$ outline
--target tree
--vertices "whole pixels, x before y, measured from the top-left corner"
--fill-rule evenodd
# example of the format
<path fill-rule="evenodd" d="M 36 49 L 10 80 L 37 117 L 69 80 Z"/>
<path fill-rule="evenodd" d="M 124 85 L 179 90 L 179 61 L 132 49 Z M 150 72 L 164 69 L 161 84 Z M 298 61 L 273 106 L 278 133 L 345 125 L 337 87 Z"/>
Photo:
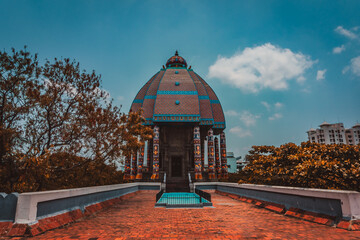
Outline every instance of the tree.
<path fill-rule="evenodd" d="M 290 143 L 284 144 L 279 147 L 269 146 L 253 146 L 248 155 L 249 164 L 243 170 L 241 179 L 238 183 L 249 183 L 273 185 L 294 186 L 299 187 L 322 188 L 350 190 L 360 191 L 360 183 L 358 180 L 360 176 L 360 145 L 352 146 L 353 145 L 335 144 L 328 145 L 308 142 L 303 142 L 300 146 Z"/>
<path fill-rule="evenodd" d="M 101 89 L 101 77 L 94 72 L 88 73 L 80 68 L 80 64 L 68 58 L 45 62 L 44 66 L 39 66 L 36 54 L 33 58 L 25 51 L 16 52 L 14 49 L 11 56 L 1 51 L 1 81 L 2 104 L 0 109 L 2 118 L 1 126 L 1 153 L 0 180 L 6 191 L 36 191 L 50 189 L 116 183 L 122 180 L 116 169 L 115 163 L 123 158 L 124 154 L 134 153 L 142 146 L 144 141 L 152 137 L 152 132 L 150 128 L 143 125 L 144 120 L 141 116 L 141 112 L 126 114 L 122 113 L 120 108 L 114 106 L 112 100 L 107 92 Z"/>
<path fill-rule="evenodd" d="M 26 47 L 18 52 L 13 49 L 8 53 L 4 51 L 0 51 L 0 167 L 0 181 L 3 182 L 7 179 L 10 183 L 10 189 L 13 183 L 19 179 L 18 164 L 17 159 L 21 153 L 20 145 L 22 136 L 21 134 L 24 130 L 22 123 L 24 122 L 27 115 L 34 105 L 33 96 L 39 92 L 38 78 L 40 74 L 40 70 L 38 63 L 37 55 L 31 56 Z"/>

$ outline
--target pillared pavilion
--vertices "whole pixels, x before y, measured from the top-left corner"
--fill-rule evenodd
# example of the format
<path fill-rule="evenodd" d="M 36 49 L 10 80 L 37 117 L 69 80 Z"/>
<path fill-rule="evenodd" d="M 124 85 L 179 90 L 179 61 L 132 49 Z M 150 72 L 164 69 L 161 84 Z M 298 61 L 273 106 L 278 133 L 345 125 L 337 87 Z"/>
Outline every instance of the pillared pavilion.
<path fill-rule="evenodd" d="M 212 88 L 192 69 L 187 64 L 186 60 L 176 51 L 175 55 L 169 58 L 164 67 L 158 72 L 141 88 L 133 101 L 130 111 L 137 111 L 142 107 L 145 120 L 144 124 L 152 127 L 154 132 L 154 138 L 143 147 L 138 154 L 126 159 L 125 164 L 125 178 L 134 179 L 162 179 L 162 175 L 166 174 L 166 178 L 175 180 L 188 179 L 189 172 L 192 180 L 199 181 L 206 180 L 215 181 L 221 178 L 227 178 L 226 139 L 224 131 L 226 126 L 223 110 L 220 102 Z M 207 147 L 207 167 L 204 163 L 204 151 Z"/>

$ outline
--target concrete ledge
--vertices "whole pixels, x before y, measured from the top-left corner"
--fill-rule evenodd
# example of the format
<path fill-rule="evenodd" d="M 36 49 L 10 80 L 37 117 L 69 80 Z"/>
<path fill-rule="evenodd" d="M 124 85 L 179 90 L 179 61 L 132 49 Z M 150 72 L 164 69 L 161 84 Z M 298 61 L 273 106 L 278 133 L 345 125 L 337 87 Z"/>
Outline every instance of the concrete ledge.
<path fill-rule="evenodd" d="M 203 190 L 216 190 L 237 195 L 256 199 L 283 205 L 288 209 L 293 208 L 300 209 L 311 212 L 328 215 L 338 219 L 353 220 L 360 219 L 360 193 L 355 191 L 332 190 L 303 188 L 276 186 L 272 186 L 248 184 L 227 183 L 219 182 L 200 182 L 195 184 L 195 188 Z"/>
<path fill-rule="evenodd" d="M 160 183 L 146 183 L 140 182 L 138 183 L 121 184 L 91 187 L 81 188 L 61 190 L 37 192 L 34 192 L 19 194 L 16 210 L 15 223 L 20 224 L 35 224 L 37 220 L 42 218 L 60 214 L 61 213 L 79 209 L 84 211 L 85 207 L 96 203 L 119 197 L 123 195 L 138 191 L 139 189 L 144 190 L 160 190 Z"/>

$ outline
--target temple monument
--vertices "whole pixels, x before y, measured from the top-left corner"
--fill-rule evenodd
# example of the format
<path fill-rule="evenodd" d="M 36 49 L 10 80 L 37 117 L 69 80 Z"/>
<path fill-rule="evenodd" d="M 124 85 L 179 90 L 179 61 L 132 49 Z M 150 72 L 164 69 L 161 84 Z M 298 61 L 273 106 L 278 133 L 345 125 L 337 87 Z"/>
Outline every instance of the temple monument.
<path fill-rule="evenodd" d="M 125 163 L 125 178 L 143 180 L 162 180 L 165 173 L 168 181 L 180 182 L 188 180 L 189 173 L 193 181 L 216 181 L 222 178 L 227 178 L 226 141 L 224 130 L 226 126 L 224 114 L 220 102 L 212 88 L 192 69 L 187 64 L 186 60 L 176 51 L 175 55 L 169 58 L 164 67 L 158 72 L 141 88 L 133 101 L 130 111 L 137 111 L 142 107 L 145 120 L 144 124 L 152 127 L 154 132 L 154 138 L 145 145 L 136 156 L 128 157 Z M 203 155 L 207 152 L 207 158 Z"/>

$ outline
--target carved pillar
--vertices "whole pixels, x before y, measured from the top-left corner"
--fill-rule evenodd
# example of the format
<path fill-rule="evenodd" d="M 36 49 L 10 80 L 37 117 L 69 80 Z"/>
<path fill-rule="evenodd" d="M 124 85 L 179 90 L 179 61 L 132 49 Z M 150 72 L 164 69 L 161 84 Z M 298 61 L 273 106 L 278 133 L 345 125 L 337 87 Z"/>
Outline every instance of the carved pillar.
<path fill-rule="evenodd" d="M 194 144 L 194 155 L 195 173 L 195 179 L 202 179 L 202 173 L 201 154 L 201 146 L 200 133 L 200 129 L 197 125 L 195 128 L 194 126 L 194 134 L 193 138 Z"/>
<path fill-rule="evenodd" d="M 135 153 L 133 153 L 132 157 L 131 170 L 130 179 L 133 180 L 135 179 L 137 168 L 137 154 Z"/>
<path fill-rule="evenodd" d="M 142 171 L 143 167 L 144 155 L 144 147 L 143 145 L 140 149 L 138 160 L 137 168 L 137 172 L 136 179 L 142 179 Z"/>
<path fill-rule="evenodd" d="M 211 128 L 208 132 L 208 163 L 209 175 L 209 179 L 214 179 L 216 178 L 215 171 L 215 159 L 214 142 L 213 131 Z"/>
<path fill-rule="evenodd" d="M 150 140 L 148 141 L 147 150 L 147 172 L 149 172 L 152 168 L 151 169 L 152 163 L 151 159 L 152 153 L 152 141 Z"/>
<path fill-rule="evenodd" d="M 157 126 L 155 126 L 154 129 L 153 147 L 153 175 L 152 173 L 151 179 L 159 179 L 159 127 Z"/>
<path fill-rule="evenodd" d="M 130 169 L 131 161 L 131 156 L 127 155 L 126 154 L 125 159 L 124 175 L 124 180 L 126 180 L 130 179 L 131 167 Z"/>
<path fill-rule="evenodd" d="M 221 165 L 219 153 L 219 142 L 217 137 L 215 137 L 215 142 L 214 140 L 215 146 L 215 158 L 216 172 L 217 178 L 220 179 L 221 177 Z"/>
<path fill-rule="evenodd" d="M 226 139 L 224 131 L 220 136 L 220 143 L 221 159 L 222 177 L 223 179 L 227 179 L 228 177 L 227 161 L 226 148 Z"/>
<path fill-rule="evenodd" d="M 201 160 L 202 172 L 204 169 L 205 154 L 205 152 L 204 154 L 205 148 L 205 140 L 204 140 L 200 143 L 202 144 L 201 151 Z"/>

